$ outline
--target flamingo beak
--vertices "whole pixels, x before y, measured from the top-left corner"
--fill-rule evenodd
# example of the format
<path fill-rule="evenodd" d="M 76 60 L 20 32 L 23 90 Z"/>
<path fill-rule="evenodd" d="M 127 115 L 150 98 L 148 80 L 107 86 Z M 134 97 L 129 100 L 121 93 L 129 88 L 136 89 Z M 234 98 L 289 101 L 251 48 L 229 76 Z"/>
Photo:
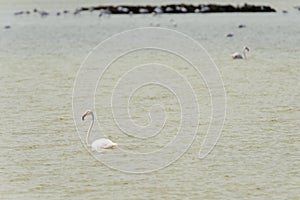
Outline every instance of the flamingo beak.
<path fill-rule="evenodd" d="M 82 115 L 82 120 L 83 122 L 85 118 L 87 114 L 87 113 L 86 113 Z"/>

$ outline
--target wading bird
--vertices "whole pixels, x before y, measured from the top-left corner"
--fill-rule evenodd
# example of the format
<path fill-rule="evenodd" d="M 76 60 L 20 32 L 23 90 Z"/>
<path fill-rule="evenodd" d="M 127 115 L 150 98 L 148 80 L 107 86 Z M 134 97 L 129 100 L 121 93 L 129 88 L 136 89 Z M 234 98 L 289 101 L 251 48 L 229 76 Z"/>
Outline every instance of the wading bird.
<path fill-rule="evenodd" d="M 231 55 L 233 59 L 247 59 L 246 52 L 247 50 L 247 52 L 251 50 L 247 47 L 244 47 L 242 53 L 243 54 L 241 54 L 237 52 L 236 52 Z"/>
<path fill-rule="evenodd" d="M 91 115 L 92 119 L 91 123 L 87 132 L 86 141 L 87 145 L 90 146 L 91 146 L 92 150 L 101 151 L 101 149 L 107 149 L 112 148 L 118 145 L 119 144 L 115 143 L 108 139 L 102 138 L 103 139 L 98 139 L 92 142 L 90 142 L 91 129 L 92 129 L 94 122 L 94 115 L 92 111 L 88 110 L 82 115 L 82 120 L 84 120 L 86 116 Z"/>

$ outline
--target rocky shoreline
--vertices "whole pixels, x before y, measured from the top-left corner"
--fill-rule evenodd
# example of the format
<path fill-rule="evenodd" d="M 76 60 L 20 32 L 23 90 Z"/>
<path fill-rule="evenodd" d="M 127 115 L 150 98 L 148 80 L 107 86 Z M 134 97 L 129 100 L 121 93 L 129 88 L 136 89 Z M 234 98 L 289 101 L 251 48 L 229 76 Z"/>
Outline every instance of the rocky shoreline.
<path fill-rule="evenodd" d="M 230 12 L 228 13 L 237 12 L 275 12 L 277 11 L 269 6 L 257 5 L 253 5 L 245 4 L 242 6 L 223 5 L 211 4 L 204 5 L 204 4 L 197 5 L 185 4 L 167 4 L 169 5 L 149 6 L 151 5 L 144 6 L 136 5 L 104 6 L 84 7 L 78 8 L 73 11 L 69 10 L 57 11 L 55 14 L 57 16 L 72 14 L 77 15 L 83 12 L 97 12 L 100 17 L 104 15 L 115 14 L 127 14 L 131 15 L 136 14 L 150 14 L 154 15 L 159 14 L 179 14 L 196 13 L 194 14 L 203 13 L 223 13 Z M 17 11 L 13 14 L 17 16 L 21 15 L 38 14 L 42 17 L 46 17 L 54 14 L 46 11 L 35 8 L 31 11 Z M 6 27 L 7 30 L 11 27 Z"/>
<path fill-rule="evenodd" d="M 105 14 L 148 14 L 152 13 L 157 14 L 174 14 L 197 13 L 209 13 L 232 12 L 275 12 L 277 11 L 269 6 L 261 6 L 245 4 L 243 6 L 221 5 L 211 4 L 203 5 L 175 4 L 168 4 L 170 5 L 152 6 L 148 5 L 148 6 L 129 5 L 115 6 L 105 6 L 85 7 L 79 8 L 74 12 L 91 11 L 99 11 Z"/>

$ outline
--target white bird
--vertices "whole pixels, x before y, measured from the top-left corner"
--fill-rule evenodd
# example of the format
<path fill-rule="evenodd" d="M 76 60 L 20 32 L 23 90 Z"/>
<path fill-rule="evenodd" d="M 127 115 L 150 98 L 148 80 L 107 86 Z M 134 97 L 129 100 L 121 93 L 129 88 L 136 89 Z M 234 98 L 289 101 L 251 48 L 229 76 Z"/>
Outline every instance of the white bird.
<path fill-rule="evenodd" d="M 206 12 L 210 11 L 210 7 L 206 6 L 201 6 L 201 8 L 200 12 Z"/>
<path fill-rule="evenodd" d="M 145 8 L 140 8 L 139 11 L 140 14 L 144 14 L 149 12 L 149 10 Z"/>
<path fill-rule="evenodd" d="M 121 7 L 117 7 L 117 10 L 120 12 L 124 13 L 128 13 L 129 12 L 129 8 L 120 6 Z"/>
<path fill-rule="evenodd" d="M 172 12 L 175 10 L 171 7 L 166 7 L 165 12 L 169 12 L 167 13 Z"/>
<path fill-rule="evenodd" d="M 231 55 L 233 59 L 247 59 L 246 52 L 247 50 L 247 52 L 251 50 L 247 47 L 244 47 L 242 53 L 243 54 L 241 54 L 237 52 L 236 52 Z"/>
<path fill-rule="evenodd" d="M 94 122 L 94 115 L 92 111 L 88 110 L 82 115 L 82 120 L 84 120 L 86 116 L 90 115 L 92 116 L 92 120 L 90 125 L 88 131 L 87 130 L 86 142 L 88 146 L 91 146 L 92 150 L 98 151 L 98 152 L 102 150 L 103 149 L 107 149 L 112 148 L 118 145 L 119 144 L 115 143 L 108 139 L 103 138 L 101 139 L 96 140 L 91 143 L 90 140 L 91 129 L 92 129 Z"/>
<path fill-rule="evenodd" d="M 186 13 L 188 11 L 187 8 L 183 7 L 182 6 L 180 10 L 182 13 Z"/>
<path fill-rule="evenodd" d="M 162 14 L 163 12 L 163 11 L 161 7 L 157 7 L 154 9 L 154 13 L 158 14 Z"/>

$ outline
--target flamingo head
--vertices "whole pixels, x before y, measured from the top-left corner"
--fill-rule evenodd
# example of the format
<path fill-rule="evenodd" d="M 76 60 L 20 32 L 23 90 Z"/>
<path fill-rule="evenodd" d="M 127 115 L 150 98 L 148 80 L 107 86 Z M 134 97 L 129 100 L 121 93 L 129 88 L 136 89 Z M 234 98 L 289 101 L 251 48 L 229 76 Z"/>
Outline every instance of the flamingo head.
<path fill-rule="evenodd" d="M 244 51 L 248 51 L 249 53 L 250 49 L 246 46 L 244 47 Z"/>
<path fill-rule="evenodd" d="M 83 122 L 84 120 L 87 115 L 91 115 L 92 113 L 92 111 L 91 110 L 87 110 L 84 114 L 83 112 L 82 119 Z"/>

